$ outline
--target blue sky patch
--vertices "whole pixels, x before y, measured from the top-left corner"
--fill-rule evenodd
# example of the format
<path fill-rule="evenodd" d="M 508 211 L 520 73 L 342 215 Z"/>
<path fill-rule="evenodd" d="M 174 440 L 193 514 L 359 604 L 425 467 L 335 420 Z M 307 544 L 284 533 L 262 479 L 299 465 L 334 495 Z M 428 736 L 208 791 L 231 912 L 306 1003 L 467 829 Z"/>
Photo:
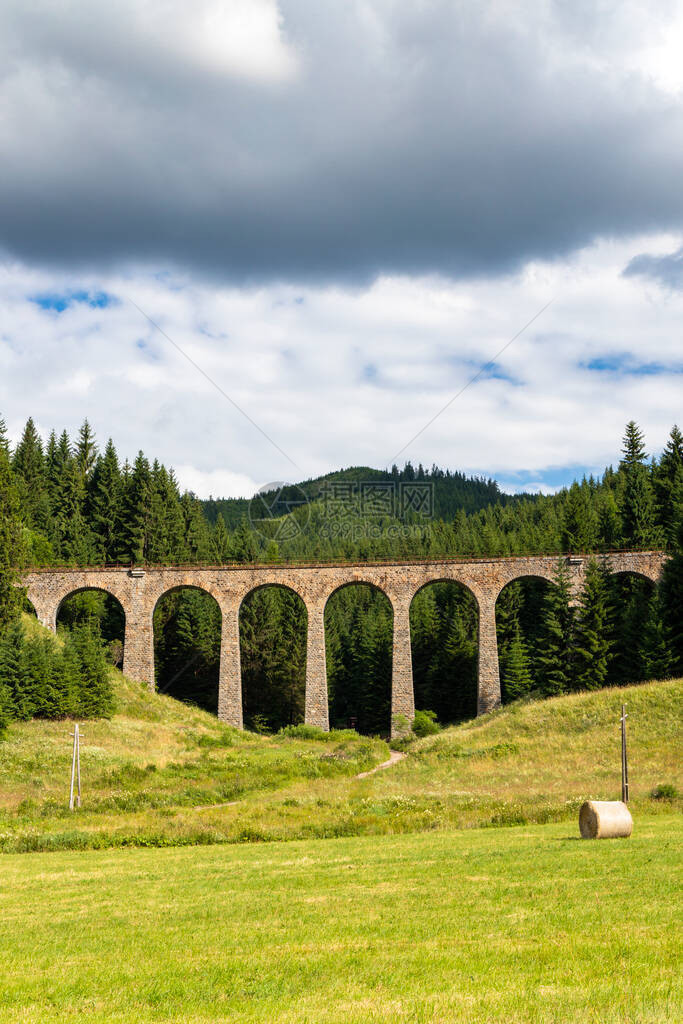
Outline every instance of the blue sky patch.
<path fill-rule="evenodd" d="M 631 354 L 617 354 L 617 355 L 597 357 L 586 362 L 579 363 L 580 368 L 592 371 L 627 375 L 648 376 L 669 373 L 683 373 L 683 364 L 668 365 L 658 362 L 637 362 Z"/>
<path fill-rule="evenodd" d="M 534 492 L 538 491 L 551 492 L 558 488 L 570 486 L 574 480 L 580 481 L 584 476 L 589 477 L 592 473 L 595 478 L 601 476 L 606 466 L 599 467 L 579 464 L 562 467 L 552 467 L 541 470 L 523 470 L 513 473 L 508 470 L 484 474 L 498 480 L 501 490 L 508 493 L 516 493 L 527 490 Z"/>
<path fill-rule="evenodd" d="M 104 309 L 111 305 L 116 301 L 114 297 L 103 291 L 89 291 L 76 289 L 63 292 L 45 292 L 30 296 L 29 300 L 45 310 L 60 313 L 76 304 L 85 304 L 91 308 Z"/>

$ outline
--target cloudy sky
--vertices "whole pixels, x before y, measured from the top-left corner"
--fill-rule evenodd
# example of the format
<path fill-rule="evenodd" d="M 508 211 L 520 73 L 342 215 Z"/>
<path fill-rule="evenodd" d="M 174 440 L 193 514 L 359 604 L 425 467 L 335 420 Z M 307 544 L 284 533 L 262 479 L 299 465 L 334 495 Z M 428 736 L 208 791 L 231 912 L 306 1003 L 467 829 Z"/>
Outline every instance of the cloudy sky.
<path fill-rule="evenodd" d="M 121 0 L 113 5 L 102 0 L 1 0 L 0 19 L 0 412 L 16 440 L 29 413 L 45 433 L 91 420 L 102 442 L 111 434 L 123 456 L 141 448 L 175 467 L 181 482 L 201 495 L 246 494 L 267 481 L 307 478 L 343 465 L 420 461 L 497 477 L 507 489 L 551 489 L 616 460 L 625 421 L 636 418 L 655 453 L 683 415 L 683 3 L 678 0 L 342 0 Z"/>

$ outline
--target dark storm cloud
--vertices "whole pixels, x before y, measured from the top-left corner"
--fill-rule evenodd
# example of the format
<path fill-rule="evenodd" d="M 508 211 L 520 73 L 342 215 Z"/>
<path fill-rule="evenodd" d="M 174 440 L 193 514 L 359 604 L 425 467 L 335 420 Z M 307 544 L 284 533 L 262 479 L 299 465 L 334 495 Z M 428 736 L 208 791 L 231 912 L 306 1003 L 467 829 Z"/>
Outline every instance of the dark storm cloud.
<path fill-rule="evenodd" d="M 184 61 L 108 11 L 99 22 L 76 2 L 37 12 L 9 1 L 0 24 L 7 51 L 0 89 L 6 116 L 0 139 L 0 245 L 26 261 L 104 265 L 123 260 L 171 262 L 238 280 L 368 278 L 382 271 L 493 274 L 529 258 L 561 255 L 600 236 L 678 227 L 683 223 L 683 114 L 680 105 L 619 64 L 618 56 L 596 52 L 598 33 L 591 6 L 529 4 L 526 20 L 518 16 L 524 6 L 436 1 L 415 5 L 378 0 L 333 5 L 305 0 L 282 0 L 282 35 L 298 66 L 294 74 L 240 76 Z"/>
<path fill-rule="evenodd" d="M 683 289 L 683 248 L 676 252 L 662 256 L 658 256 L 646 254 L 641 254 L 631 259 L 623 272 L 623 277 L 640 276 L 649 277 L 665 287 L 675 289 Z"/>

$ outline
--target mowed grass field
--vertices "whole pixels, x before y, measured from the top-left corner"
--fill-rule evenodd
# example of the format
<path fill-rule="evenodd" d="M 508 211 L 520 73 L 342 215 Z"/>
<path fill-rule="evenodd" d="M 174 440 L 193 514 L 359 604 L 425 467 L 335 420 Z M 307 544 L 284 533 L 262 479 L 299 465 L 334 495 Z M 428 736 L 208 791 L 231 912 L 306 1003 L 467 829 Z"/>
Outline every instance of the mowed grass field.
<path fill-rule="evenodd" d="M 631 840 L 579 841 L 577 823 L 239 846 L 6 855 L 0 863 L 0 1021 L 25 1024 L 86 1020 L 90 1022 L 269 1022 L 273 1024 L 410 1024 L 414 1022 L 652 1024 L 680 1021 L 681 904 L 678 877 L 683 829 L 679 816 L 637 817 Z"/>

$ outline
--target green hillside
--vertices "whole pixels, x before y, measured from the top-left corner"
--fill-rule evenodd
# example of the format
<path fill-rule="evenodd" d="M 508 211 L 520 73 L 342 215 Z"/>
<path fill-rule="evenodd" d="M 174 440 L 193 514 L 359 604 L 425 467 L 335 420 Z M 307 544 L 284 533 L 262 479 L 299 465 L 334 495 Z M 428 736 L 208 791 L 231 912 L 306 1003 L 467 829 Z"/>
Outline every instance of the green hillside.
<path fill-rule="evenodd" d="M 472 513 L 496 504 L 507 504 L 521 498 L 503 493 L 495 480 L 470 476 L 457 471 L 442 470 L 435 466 L 428 470 L 408 464 L 401 470 L 395 467 L 390 471 L 364 466 L 355 466 L 337 470 L 318 477 L 283 486 L 275 490 L 264 492 L 263 497 L 275 515 L 285 516 L 305 501 L 311 506 L 324 506 L 336 485 L 345 484 L 351 488 L 346 499 L 358 514 L 362 514 L 364 497 L 363 488 L 374 483 L 389 485 L 392 508 L 384 518 L 399 520 L 405 518 L 406 509 L 402 500 L 402 489 L 414 482 L 428 486 L 430 490 L 429 516 L 447 521 L 452 520 L 458 512 Z M 248 515 L 253 506 L 251 499 L 247 498 L 211 498 L 202 502 L 205 517 L 213 525 L 220 513 L 229 529 L 235 529 L 244 515 Z M 345 492 L 337 490 L 337 496 Z M 534 500 L 534 496 L 523 495 Z"/>
<path fill-rule="evenodd" d="M 683 717 L 683 689 L 677 680 L 577 694 L 539 702 L 520 702 L 411 744 L 402 762 L 362 779 L 355 777 L 389 757 L 385 742 L 346 731 L 315 735 L 302 726 L 270 737 L 236 731 L 204 712 L 163 695 L 154 694 L 111 669 L 117 708 L 112 718 L 89 720 L 82 725 L 83 806 L 73 813 L 67 807 L 71 752 L 70 721 L 12 722 L 0 747 L 0 849 L 6 851 L 132 845 L 177 845 L 390 833 L 572 819 L 583 799 L 619 797 L 618 719 L 621 702 L 628 703 L 633 812 L 666 812 L 679 802 L 675 794 L 681 789 L 681 724 Z"/>

